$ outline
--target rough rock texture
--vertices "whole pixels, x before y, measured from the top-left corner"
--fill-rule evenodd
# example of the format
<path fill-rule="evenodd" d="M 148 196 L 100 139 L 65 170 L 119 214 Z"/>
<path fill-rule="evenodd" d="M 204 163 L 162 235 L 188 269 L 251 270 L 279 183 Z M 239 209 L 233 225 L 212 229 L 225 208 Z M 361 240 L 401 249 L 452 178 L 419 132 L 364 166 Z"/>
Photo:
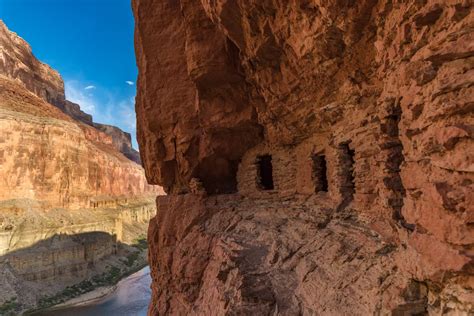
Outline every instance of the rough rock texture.
<path fill-rule="evenodd" d="M 141 164 L 139 152 L 133 149 L 131 141 L 131 135 L 114 126 L 104 124 L 94 123 L 93 122 L 93 126 L 99 130 L 112 137 L 112 141 L 116 149 L 122 153 L 128 158 L 136 163 Z"/>
<path fill-rule="evenodd" d="M 46 203 L 45 208 L 57 207 L 70 208 L 80 208 L 92 206 L 93 199 L 99 197 L 119 198 L 124 197 L 136 197 L 159 192 L 156 187 L 148 185 L 142 168 L 125 157 L 112 146 L 112 138 L 92 127 L 76 122 L 51 105 L 46 103 L 27 91 L 20 85 L 0 77 L 0 200 L 29 199 Z"/>
<path fill-rule="evenodd" d="M 11 78 L 22 84 L 29 90 L 44 100 L 54 105 L 63 103 L 65 98 L 63 81 L 59 73 L 47 65 L 36 59 L 32 53 L 30 45 L 20 37 L 14 33 L 9 31 L 4 23 L 0 19 L 0 73 L 7 77 Z"/>
<path fill-rule="evenodd" d="M 16 208 L 6 209 L 2 208 L 1 219 L 7 221 L 13 228 L 7 232 L 11 237 L 7 240 L 4 232 L 0 232 L 0 247 L 8 246 L 8 252 L 0 257 L 0 307 L 2 315 L 18 315 L 27 310 L 40 307 L 44 308 L 64 301 L 100 286 L 115 284 L 122 275 L 127 275 L 146 265 L 146 245 L 142 239 L 150 218 L 156 211 L 154 200 L 134 200 L 114 206 L 109 206 L 98 209 L 85 209 L 75 213 L 65 209 L 53 209 L 46 214 L 37 210 L 35 206 L 23 209 Z M 8 306 L 12 299 L 16 301 L 14 306 Z M 6 245 L 3 241 L 10 241 Z"/>
<path fill-rule="evenodd" d="M 130 143 L 130 135 L 114 127 L 94 128 L 91 116 L 81 111 L 80 106 L 64 99 L 63 83 L 58 73 L 40 62 L 32 54 L 29 45 L 15 34 L 8 31 L 0 20 L 0 314 L 20 314 L 29 308 L 50 306 L 100 286 L 113 284 L 122 276 L 146 265 L 146 254 L 143 242 L 137 244 L 137 239 L 143 238 L 149 219 L 157 211 L 154 201 L 155 195 L 164 193 L 160 187 L 148 184 L 142 167 L 122 154 L 125 153 L 138 162 Z"/>
<path fill-rule="evenodd" d="M 79 105 L 65 99 L 64 83 L 59 73 L 47 65 L 39 61 L 32 53 L 30 45 L 15 33 L 9 31 L 5 24 L 0 19 L 0 74 L 15 81 L 45 101 L 57 107 L 75 120 L 92 126 L 112 137 L 113 145 L 128 158 L 136 163 L 141 164 L 139 153 L 135 150 L 132 147 L 130 134 L 123 131 L 117 127 L 96 123 L 93 122 L 92 116 L 82 111 Z"/>
<path fill-rule="evenodd" d="M 137 231 L 129 225 L 140 224 L 146 224 L 156 211 L 153 198 L 137 198 L 139 199 L 103 200 L 101 206 L 86 208 L 75 211 L 69 209 L 59 208 L 44 210 L 43 205 L 25 199 L 19 200 L 2 201 L 0 219 L 0 257 L 13 251 L 30 247 L 44 240 L 50 239 L 57 235 L 76 235 L 82 233 L 102 232 L 116 237 L 117 241 L 129 244 L 140 235 L 144 235 L 146 231 Z"/>
<path fill-rule="evenodd" d="M 80 109 L 80 105 L 77 104 L 66 100 L 63 105 L 58 106 L 62 111 L 70 116 L 75 119 L 82 122 L 92 126 L 93 124 L 93 120 L 92 116 L 84 112 Z"/>
<path fill-rule="evenodd" d="M 150 183 L 161 184 L 171 196 L 158 198 L 158 213 L 149 230 L 153 296 L 150 314 L 212 314 L 355 315 L 380 314 L 411 315 L 421 313 L 463 315 L 474 313 L 474 199 L 474 89 L 474 15 L 469 1 L 456 0 L 400 1 L 376 0 L 349 1 L 161 0 L 133 0 L 136 23 L 136 48 L 139 73 L 137 104 L 138 133 L 144 167 Z"/>

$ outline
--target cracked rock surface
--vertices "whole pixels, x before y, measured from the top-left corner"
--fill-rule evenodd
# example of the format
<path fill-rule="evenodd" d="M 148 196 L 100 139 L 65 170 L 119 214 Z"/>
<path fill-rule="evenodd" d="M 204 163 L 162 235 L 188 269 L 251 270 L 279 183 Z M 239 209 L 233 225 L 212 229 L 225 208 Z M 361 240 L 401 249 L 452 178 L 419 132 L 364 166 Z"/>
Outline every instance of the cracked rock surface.
<path fill-rule="evenodd" d="M 163 186 L 169 196 L 157 199 L 158 213 L 149 230 L 153 296 L 150 314 L 255 314 L 310 315 L 383 314 L 406 315 L 428 314 L 468 315 L 474 313 L 474 229 L 474 144 L 473 140 L 474 112 L 474 17 L 470 1 L 316 0 L 312 1 L 244 0 L 133 0 L 136 23 L 135 43 L 139 70 L 137 104 L 138 138 L 147 179 Z"/>

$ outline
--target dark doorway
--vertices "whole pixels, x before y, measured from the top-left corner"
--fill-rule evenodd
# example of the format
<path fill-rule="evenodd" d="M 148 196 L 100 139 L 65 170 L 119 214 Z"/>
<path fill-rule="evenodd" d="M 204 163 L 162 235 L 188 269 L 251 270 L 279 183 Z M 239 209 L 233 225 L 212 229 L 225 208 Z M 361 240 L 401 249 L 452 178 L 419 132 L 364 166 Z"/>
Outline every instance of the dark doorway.
<path fill-rule="evenodd" d="M 258 186 L 263 190 L 274 190 L 273 175 L 272 156 L 270 155 L 263 155 L 257 157 L 257 166 Z"/>
<path fill-rule="evenodd" d="M 349 147 L 349 143 L 344 143 L 340 145 L 341 164 L 342 176 L 341 182 L 341 186 L 340 191 L 346 203 L 352 201 L 355 190 L 354 168 L 355 158 L 355 151 Z"/>
<path fill-rule="evenodd" d="M 312 156 L 313 165 L 312 167 L 313 175 L 313 179 L 315 186 L 315 192 L 328 192 L 328 188 L 327 167 L 326 159 L 325 155 L 320 154 L 316 154 Z"/>

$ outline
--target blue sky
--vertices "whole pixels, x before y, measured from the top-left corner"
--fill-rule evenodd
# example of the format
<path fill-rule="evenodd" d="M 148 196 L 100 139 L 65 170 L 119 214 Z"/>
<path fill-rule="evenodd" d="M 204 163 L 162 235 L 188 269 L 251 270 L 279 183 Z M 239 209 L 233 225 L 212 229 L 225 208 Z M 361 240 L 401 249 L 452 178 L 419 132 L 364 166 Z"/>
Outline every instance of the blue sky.
<path fill-rule="evenodd" d="M 68 99 L 81 105 L 83 110 L 93 115 L 96 122 L 115 125 L 131 133 L 135 149 L 137 146 L 135 138 L 136 129 L 135 124 L 134 99 L 136 90 L 135 83 L 137 75 L 133 42 L 134 23 L 130 0 L 0 0 L 0 19 L 4 20 L 8 28 L 29 42 L 36 57 L 59 71 L 64 80 Z"/>

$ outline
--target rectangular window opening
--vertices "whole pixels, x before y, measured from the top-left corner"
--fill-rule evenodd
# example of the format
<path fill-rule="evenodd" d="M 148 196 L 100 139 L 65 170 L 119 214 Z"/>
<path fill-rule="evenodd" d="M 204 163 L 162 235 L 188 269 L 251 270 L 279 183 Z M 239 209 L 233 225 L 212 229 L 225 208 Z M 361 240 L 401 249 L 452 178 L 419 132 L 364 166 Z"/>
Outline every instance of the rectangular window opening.
<path fill-rule="evenodd" d="M 258 185 L 260 189 L 265 190 L 274 190 L 273 175 L 272 156 L 270 155 L 263 155 L 257 157 L 257 167 Z"/>
<path fill-rule="evenodd" d="M 313 174 L 312 174 L 315 187 L 315 193 L 322 192 L 328 192 L 328 187 L 327 168 L 327 164 L 325 155 L 320 154 L 316 154 L 312 156 L 312 164 L 313 162 L 312 170 Z"/>
<path fill-rule="evenodd" d="M 346 201 L 351 201 L 355 192 L 354 163 L 355 165 L 355 150 L 351 149 L 348 143 L 340 144 L 341 152 L 341 159 L 342 167 L 341 165 L 342 173 L 342 179 L 341 193 Z"/>

